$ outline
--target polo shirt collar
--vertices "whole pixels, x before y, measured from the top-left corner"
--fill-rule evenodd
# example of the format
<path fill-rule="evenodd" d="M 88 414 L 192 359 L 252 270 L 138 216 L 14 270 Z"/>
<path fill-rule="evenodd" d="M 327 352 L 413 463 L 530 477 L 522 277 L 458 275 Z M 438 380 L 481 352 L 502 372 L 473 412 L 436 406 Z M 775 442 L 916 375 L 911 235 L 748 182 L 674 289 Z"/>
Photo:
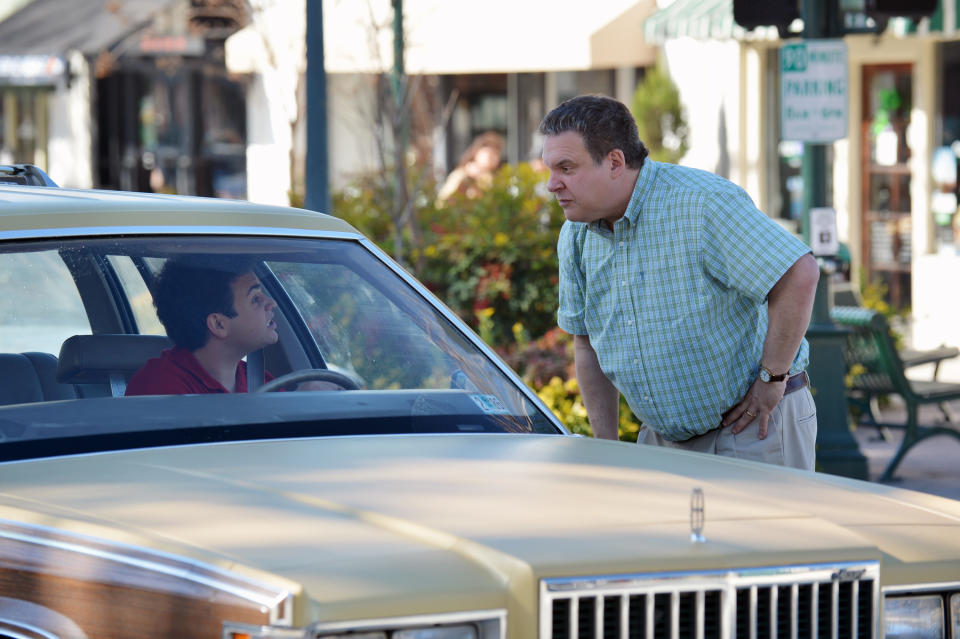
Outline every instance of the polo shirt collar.
<path fill-rule="evenodd" d="M 212 393 L 228 393 L 229 391 L 206 371 L 190 350 L 177 346 L 169 350 L 169 355 L 171 359 L 176 365 L 190 373 L 195 378 Z M 237 380 L 237 391 L 242 392 L 240 387 L 241 377 L 238 369 Z M 245 375 L 243 378 L 244 386 L 243 391 L 245 391 Z"/>

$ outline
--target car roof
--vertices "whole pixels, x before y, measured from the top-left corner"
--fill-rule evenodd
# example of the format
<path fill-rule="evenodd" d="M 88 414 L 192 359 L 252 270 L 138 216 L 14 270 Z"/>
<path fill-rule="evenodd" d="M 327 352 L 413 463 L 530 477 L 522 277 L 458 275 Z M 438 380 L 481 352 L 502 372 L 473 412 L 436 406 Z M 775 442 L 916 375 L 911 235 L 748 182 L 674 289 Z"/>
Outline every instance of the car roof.
<path fill-rule="evenodd" d="M 150 232 L 244 232 L 251 233 L 287 230 L 341 234 L 360 237 L 359 232 L 352 226 L 336 217 L 308 210 L 251 203 L 246 201 L 160 194 L 13 185 L 0 185 L 0 239 L 18 237 L 112 233 L 118 230 Z"/>

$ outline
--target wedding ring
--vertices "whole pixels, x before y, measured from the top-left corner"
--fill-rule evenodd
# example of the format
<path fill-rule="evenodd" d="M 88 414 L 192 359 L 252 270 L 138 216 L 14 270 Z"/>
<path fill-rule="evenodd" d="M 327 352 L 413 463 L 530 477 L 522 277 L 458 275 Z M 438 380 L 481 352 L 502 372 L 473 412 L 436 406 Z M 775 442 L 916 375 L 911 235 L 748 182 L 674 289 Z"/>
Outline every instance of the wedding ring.
<path fill-rule="evenodd" d="M 752 418 L 754 418 L 757 416 L 756 414 L 749 411 L 750 410 L 745 410 L 745 413 Z"/>

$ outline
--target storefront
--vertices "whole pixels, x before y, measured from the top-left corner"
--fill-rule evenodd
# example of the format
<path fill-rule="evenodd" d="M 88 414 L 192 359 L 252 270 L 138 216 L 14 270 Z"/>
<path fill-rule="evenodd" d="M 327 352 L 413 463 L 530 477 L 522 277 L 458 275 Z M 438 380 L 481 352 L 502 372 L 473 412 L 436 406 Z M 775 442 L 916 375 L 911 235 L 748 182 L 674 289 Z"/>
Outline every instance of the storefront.
<path fill-rule="evenodd" d="M 0 55 L 0 164 L 23 162 L 35 164 L 46 171 L 48 167 L 49 120 L 48 115 L 50 98 L 56 86 L 62 79 L 66 64 L 63 59 L 55 56 L 35 55 Z"/>
<path fill-rule="evenodd" d="M 97 153 L 98 183 L 107 188 L 238 198 L 246 198 L 246 110 L 244 86 L 228 77 L 221 63 L 210 62 L 205 53 L 207 44 L 199 37 L 168 38 L 162 45 L 150 36 L 144 35 L 133 52 L 120 57 L 111 69 L 96 80 L 98 135 Z"/>
<path fill-rule="evenodd" d="M 150 0 L 119 4 L 109 12 L 99 3 L 65 3 L 59 0 L 33 0 L 0 22 L 0 161 L 32 162 L 47 170 L 55 180 L 67 186 L 108 188 L 246 198 L 246 87 L 226 72 L 223 49 L 225 40 L 248 21 L 246 4 L 239 0 Z"/>
<path fill-rule="evenodd" d="M 913 259 L 913 295 L 914 341 L 921 347 L 935 346 L 941 343 L 960 344 L 960 295 L 955 294 L 956 284 L 960 279 L 960 209 L 958 205 L 958 170 L 960 154 L 960 34 L 954 34 L 953 39 L 940 41 L 936 44 L 936 64 L 934 70 L 921 79 L 934 88 L 935 116 L 929 124 L 929 146 L 923 160 L 927 168 L 918 197 L 926 207 L 926 232 L 915 240 L 924 251 Z"/>

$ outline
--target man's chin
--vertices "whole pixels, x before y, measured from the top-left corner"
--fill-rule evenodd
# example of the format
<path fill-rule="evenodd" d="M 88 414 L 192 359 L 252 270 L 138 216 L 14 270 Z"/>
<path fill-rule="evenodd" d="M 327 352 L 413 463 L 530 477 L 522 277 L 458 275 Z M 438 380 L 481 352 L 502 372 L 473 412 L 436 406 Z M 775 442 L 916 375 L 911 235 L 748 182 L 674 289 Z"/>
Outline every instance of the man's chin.
<path fill-rule="evenodd" d="M 588 223 L 594 220 L 580 209 L 569 207 L 564 209 L 563 208 L 564 215 L 567 220 L 573 222 L 581 222 Z"/>

